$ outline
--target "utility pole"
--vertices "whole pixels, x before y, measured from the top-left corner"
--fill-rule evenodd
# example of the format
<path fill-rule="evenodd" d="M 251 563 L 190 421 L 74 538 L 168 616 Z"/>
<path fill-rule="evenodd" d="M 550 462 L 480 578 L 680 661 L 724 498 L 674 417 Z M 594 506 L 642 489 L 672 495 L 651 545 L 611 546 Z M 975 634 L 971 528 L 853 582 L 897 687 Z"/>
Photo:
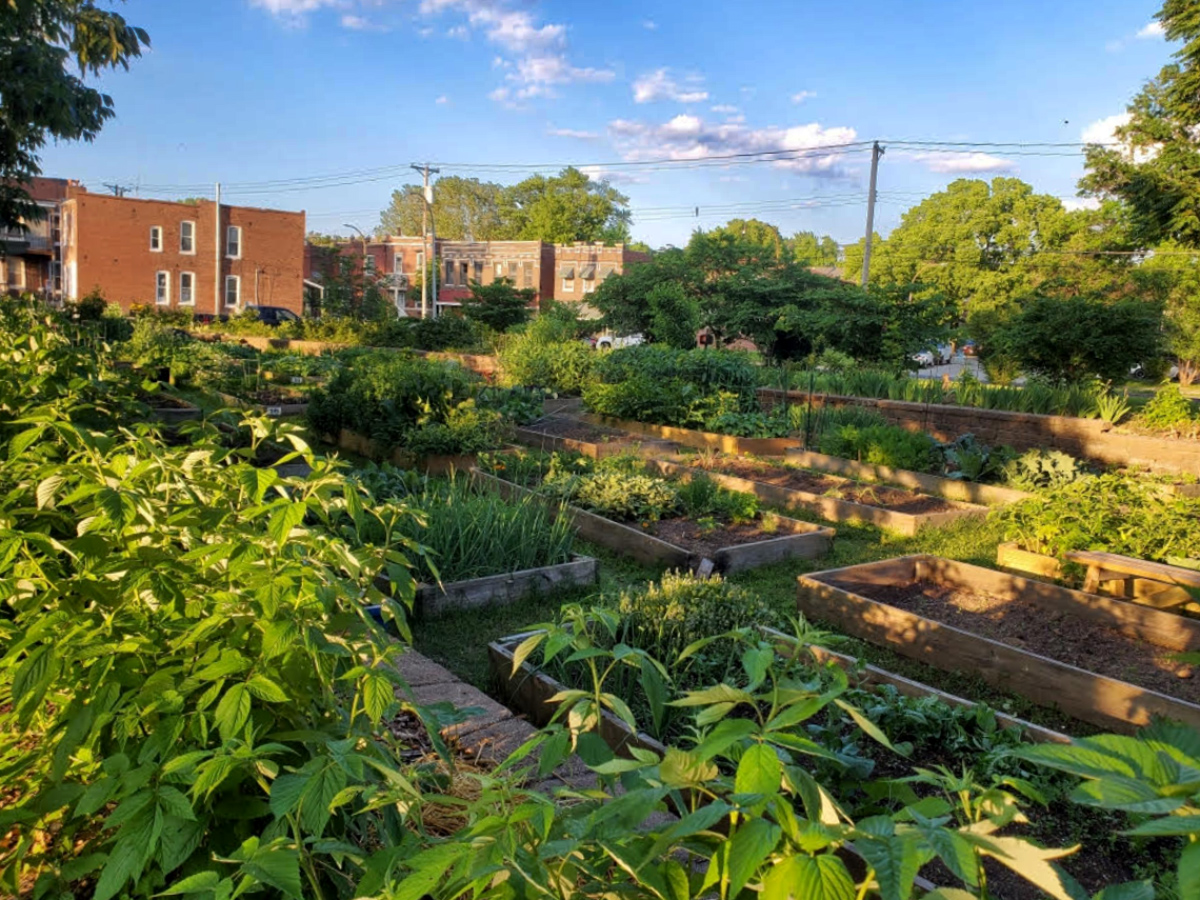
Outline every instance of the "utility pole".
<path fill-rule="evenodd" d="M 215 186 L 215 201 L 214 274 L 214 321 L 219 321 L 222 314 L 223 291 L 224 287 L 222 249 L 221 221 L 221 186 L 219 182 Z"/>
<path fill-rule="evenodd" d="M 113 195 L 119 198 L 123 198 L 130 188 L 117 184 L 104 183 L 103 186 L 109 189 Z"/>
<path fill-rule="evenodd" d="M 864 289 L 868 287 L 869 281 L 869 266 L 872 247 L 878 168 L 880 159 L 884 154 L 884 150 L 876 140 L 872 149 L 872 160 L 869 189 L 867 218 L 863 265 L 861 280 L 861 284 Z"/>
<path fill-rule="evenodd" d="M 441 170 L 425 165 L 410 164 L 411 168 L 421 173 L 423 177 L 423 201 L 422 232 L 426 271 L 422 271 L 422 284 L 421 315 L 423 319 L 429 317 L 429 287 L 428 282 L 432 280 L 432 289 L 435 316 L 436 318 L 437 290 L 436 237 L 436 224 L 433 225 L 433 250 L 431 254 L 429 245 L 430 225 L 432 218 L 430 212 L 433 200 L 433 195 L 429 180 L 430 174 L 437 174 Z M 432 279 L 426 278 L 431 273 Z"/>

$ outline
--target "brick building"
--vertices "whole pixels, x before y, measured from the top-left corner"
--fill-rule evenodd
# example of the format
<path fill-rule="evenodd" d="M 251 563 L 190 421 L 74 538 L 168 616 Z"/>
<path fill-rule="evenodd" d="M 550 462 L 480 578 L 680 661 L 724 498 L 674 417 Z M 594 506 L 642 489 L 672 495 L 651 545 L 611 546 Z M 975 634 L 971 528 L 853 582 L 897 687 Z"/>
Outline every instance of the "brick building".
<path fill-rule="evenodd" d="M 474 280 L 486 285 L 506 277 L 517 287 L 536 290 L 536 305 L 546 298 L 562 302 L 584 302 L 597 285 L 610 275 L 623 273 L 629 264 L 647 260 L 649 255 L 619 245 L 583 244 L 557 245 L 539 241 L 499 241 L 479 242 L 438 239 L 437 243 L 438 279 L 437 313 L 457 308 L 470 293 L 469 286 Z M 367 274 L 378 278 L 391 293 L 398 309 L 405 315 L 420 316 L 420 297 L 418 288 L 428 246 L 420 237 L 394 236 L 365 243 L 353 240 L 333 247 L 307 245 L 305 255 L 305 278 L 318 282 L 331 276 L 340 259 L 348 261 L 355 271 L 361 273 L 365 264 Z"/>
<path fill-rule="evenodd" d="M 229 315 L 249 305 L 280 306 L 302 314 L 305 253 L 305 214 L 216 204 L 206 200 L 185 203 L 109 196 L 71 185 L 61 205 L 62 257 L 62 295 L 74 301 L 98 288 L 108 300 L 128 311 L 133 304 L 155 305 L 160 308 L 189 309 L 204 315 Z"/>
<path fill-rule="evenodd" d="M 0 290 L 13 296 L 28 292 L 41 295 L 46 299 L 57 299 L 61 292 L 61 252 L 60 210 L 69 190 L 78 183 L 62 179 L 36 177 L 25 187 L 31 198 L 44 211 L 40 220 L 25 222 L 26 229 L 11 229 L 0 231 Z"/>

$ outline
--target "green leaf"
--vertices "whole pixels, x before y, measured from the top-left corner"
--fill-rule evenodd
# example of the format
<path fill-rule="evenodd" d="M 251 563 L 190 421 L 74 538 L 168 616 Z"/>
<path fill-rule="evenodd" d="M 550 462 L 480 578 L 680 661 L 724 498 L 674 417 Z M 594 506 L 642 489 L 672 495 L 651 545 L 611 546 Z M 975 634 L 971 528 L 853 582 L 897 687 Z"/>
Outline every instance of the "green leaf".
<path fill-rule="evenodd" d="M 1065 883 L 1062 873 L 1050 862 L 1073 853 L 1073 849 L 1059 850 L 1042 849 L 1025 840 L 1015 837 L 992 835 L 985 837 L 974 835 L 964 835 L 985 854 L 997 860 L 1018 875 L 1033 884 L 1056 900 L 1074 900 Z"/>
<path fill-rule="evenodd" d="M 547 632 L 543 631 L 539 631 L 524 640 L 518 646 L 513 653 L 513 657 L 512 674 L 516 674 L 520 670 L 521 666 L 538 645 L 547 638 Z"/>
<path fill-rule="evenodd" d="M 736 897 L 777 845 L 781 832 L 780 827 L 766 820 L 754 818 L 747 822 L 737 831 L 729 845 L 728 854 L 728 896 Z"/>
<path fill-rule="evenodd" d="M 925 895 L 923 900 L 977 900 L 976 894 L 957 888 L 939 888 Z"/>
<path fill-rule="evenodd" d="M 273 815 L 277 818 L 281 818 L 296 809 L 308 783 L 312 776 L 306 773 L 280 775 L 275 779 L 271 786 L 270 792 L 269 807 Z"/>
<path fill-rule="evenodd" d="M 894 747 L 887 737 L 877 725 L 865 716 L 854 706 L 841 700 L 835 700 L 835 704 L 844 711 L 848 713 L 861 730 L 885 747 L 901 756 L 909 755 Z"/>
<path fill-rule="evenodd" d="M 277 703 L 288 702 L 289 698 L 286 693 L 279 685 L 262 675 L 255 675 L 246 682 L 246 687 L 254 697 L 266 702 Z"/>
<path fill-rule="evenodd" d="M 716 766 L 692 753 L 673 748 L 668 748 L 659 767 L 659 775 L 664 784 L 674 787 L 684 787 L 700 785 L 718 776 L 718 770 Z"/>
<path fill-rule="evenodd" d="M 53 499 L 55 494 L 61 486 L 66 480 L 65 476 L 61 474 L 56 474 L 48 477 L 40 482 L 36 490 L 36 500 L 38 509 L 43 509 L 49 505 Z"/>
<path fill-rule="evenodd" d="M 256 851 L 242 866 L 242 871 L 263 883 L 275 888 L 287 896 L 302 900 L 302 888 L 298 854 L 294 849 L 286 848 Z"/>
<path fill-rule="evenodd" d="M 822 854 L 815 857 L 800 854 L 786 858 L 768 872 L 764 881 L 763 900 L 852 900 L 856 895 L 854 882 L 840 859 L 831 854 Z"/>
<path fill-rule="evenodd" d="M 1168 816 L 1148 821 L 1125 833 L 1140 836 L 1171 836 L 1200 835 L 1200 815 L 1183 815 L 1179 816 Z"/>
<path fill-rule="evenodd" d="M 95 900 L 109 900 L 118 893 L 131 878 L 135 878 L 141 871 L 144 864 L 145 847 L 127 837 L 118 841 L 108 859 L 97 883 L 93 896 Z"/>
<path fill-rule="evenodd" d="M 183 793 L 176 788 L 169 785 L 160 785 L 157 792 L 158 802 L 165 815 L 173 816 L 179 819 L 190 821 L 196 818 L 191 804 Z"/>
<path fill-rule="evenodd" d="M 446 844 L 433 847 L 421 852 L 408 861 L 409 873 L 396 881 L 389 891 L 389 900 L 420 900 L 434 888 L 453 864 L 471 848 L 465 844 Z"/>
<path fill-rule="evenodd" d="M 227 690 L 216 707 L 215 720 L 223 741 L 228 742 L 235 739 L 249 720 L 252 703 L 251 693 L 245 684 L 235 684 Z"/>
<path fill-rule="evenodd" d="M 665 682 L 657 667 L 647 658 L 643 657 L 640 662 L 641 685 L 648 701 L 655 735 L 661 735 L 666 708 L 668 694 Z"/>
<path fill-rule="evenodd" d="M 771 747 L 761 743 L 756 743 L 746 750 L 739 763 L 735 779 L 735 792 L 741 794 L 773 794 L 780 789 L 783 767 L 776 753 Z"/>
<path fill-rule="evenodd" d="M 1141 881 L 1139 882 L 1132 882 L 1106 887 L 1094 896 L 1093 900 L 1155 900 L 1156 892 L 1152 881 Z"/>
<path fill-rule="evenodd" d="M 307 504 L 302 501 L 283 503 L 271 518 L 268 524 L 267 531 L 272 540 L 281 548 L 286 544 L 293 529 L 300 525 L 303 521 L 307 512 Z"/>
<path fill-rule="evenodd" d="M 1071 794 L 1071 799 L 1080 804 L 1135 813 L 1154 814 L 1167 813 L 1184 806 L 1186 797 L 1164 797 L 1150 785 L 1130 778 L 1111 776 L 1103 779 L 1085 782 L 1077 786 Z"/>
<path fill-rule="evenodd" d="M 922 863 L 921 856 L 914 840 L 894 836 L 855 841 L 855 847 L 875 871 L 883 900 L 907 900 L 911 894 L 914 881 Z"/>
<path fill-rule="evenodd" d="M 1200 843 L 1192 843 L 1188 844 L 1181 854 L 1178 865 L 1178 882 L 1177 891 L 1180 898 L 1193 898 L 1200 897 Z"/>
<path fill-rule="evenodd" d="M 155 896 L 167 896 L 209 892 L 220 882 L 221 878 L 217 872 L 209 870 L 197 873 L 181 880 Z"/>
<path fill-rule="evenodd" d="M 681 699 L 674 701 L 671 705 L 681 707 L 704 706 L 720 703 L 754 703 L 754 695 L 722 683 L 700 691 L 689 691 Z"/>
<path fill-rule="evenodd" d="M 372 723 L 378 724 L 388 708 L 395 700 L 393 688 L 389 678 L 378 672 L 369 672 L 363 679 L 361 688 L 363 705 Z"/>

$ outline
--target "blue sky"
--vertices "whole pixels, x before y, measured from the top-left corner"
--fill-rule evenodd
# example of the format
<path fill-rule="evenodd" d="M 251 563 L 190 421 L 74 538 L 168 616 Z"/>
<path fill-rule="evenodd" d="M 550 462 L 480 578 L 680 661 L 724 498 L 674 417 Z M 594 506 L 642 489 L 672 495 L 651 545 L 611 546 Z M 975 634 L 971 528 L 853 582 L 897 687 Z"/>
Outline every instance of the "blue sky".
<path fill-rule="evenodd" d="M 415 176 L 404 168 L 416 160 L 446 163 L 443 172 L 510 182 L 530 173 L 515 166 L 593 165 L 632 198 L 635 236 L 656 245 L 685 242 L 694 227 L 711 227 L 739 214 L 853 241 L 862 234 L 869 153 L 805 149 L 873 140 L 1059 143 L 1101 138 L 1134 93 L 1167 60 L 1171 48 L 1150 25 L 1159 0 L 1005 0 L 998 2 L 863 0 L 851 8 L 802 0 L 568 2 L 557 0 L 131 0 L 119 7 L 129 20 L 149 30 L 153 49 L 127 72 L 105 75 L 100 86 L 114 97 L 118 114 L 94 144 L 48 146 L 43 162 L 46 174 L 80 179 L 95 191 L 106 181 L 138 186 L 139 196 L 211 196 L 213 182 L 223 182 L 227 202 L 307 210 L 310 230 L 345 233 L 342 222 L 373 230 L 393 188 Z M 1081 169 L 1079 155 L 1026 155 L 1015 148 L 971 148 L 934 154 L 911 147 L 890 147 L 881 165 L 877 230 L 887 233 L 907 207 L 959 176 L 1016 175 L 1042 191 L 1071 198 Z M 699 166 L 688 159 L 767 150 L 794 150 L 805 155 L 787 162 Z M 343 174 L 315 185 L 290 180 Z M 628 166 L 666 158 L 672 164 Z"/>

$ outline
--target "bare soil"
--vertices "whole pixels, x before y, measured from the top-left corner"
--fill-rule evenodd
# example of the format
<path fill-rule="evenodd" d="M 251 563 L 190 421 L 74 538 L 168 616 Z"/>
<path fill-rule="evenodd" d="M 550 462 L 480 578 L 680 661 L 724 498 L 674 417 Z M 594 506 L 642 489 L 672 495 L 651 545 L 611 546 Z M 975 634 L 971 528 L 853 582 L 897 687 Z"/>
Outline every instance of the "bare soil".
<path fill-rule="evenodd" d="M 1030 600 L 1008 600 L 967 588 L 924 581 L 898 585 L 854 584 L 851 589 L 856 593 L 942 623 L 1089 671 L 1194 703 L 1200 703 L 1200 681 L 1190 666 L 1173 659 L 1174 652 L 1063 612 L 1052 611 Z"/>
<path fill-rule="evenodd" d="M 709 559 L 720 549 L 786 536 L 792 532 L 781 529 L 774 531 L 765 530 L 760 522 L 745 524 L 718 524 L 716 528 L 708 529 L 687 518 L 673 518 L 651 523 L 647 530 L 657 538 Z"/>
<path fill-rule="evenodd" d="M 912 515 L 949 511 L 957 508 L 954 504 L 941 498 L 930 496 L 899 488 L 864 483 L 812 471 L 751 460 L 730 457 L 718 459 L 714 464 L 704 466 L 711 470 L 787 489 L 822 495 L 828 494 L 847 501 Z"/>
<path fill-rule="evenodd" d="M 567 417 L 547 417 L 525 427 L 527 430 L 551 436 L 595 444 L 622 443 L 634 443 L 635 439 L 628 434 L 598 427 L 591 424 Z"/>

